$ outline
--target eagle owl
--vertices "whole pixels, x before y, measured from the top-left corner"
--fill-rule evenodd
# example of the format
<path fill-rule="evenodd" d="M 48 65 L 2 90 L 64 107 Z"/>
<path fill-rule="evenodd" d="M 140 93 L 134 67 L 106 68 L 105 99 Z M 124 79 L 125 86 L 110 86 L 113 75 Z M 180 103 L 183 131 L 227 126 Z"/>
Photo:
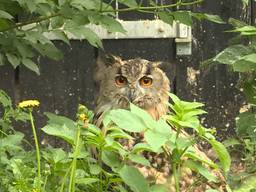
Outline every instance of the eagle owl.
<path fill-rule="evenodd" d="M 103 59 L 99 58 L 97 61 L 97 70 L 95 74 L 95 78 L 99 85 L 99 92 L 98 99 L 96 103 L 96 107 L 95 114 L 97 118 L 97 124 L 99 125 L 102 120 L 102 114 L 106 111 L 117 108 L 126 108 L 129 106 L 129 102 L 133 103 L 138 106 L 147 111 L 154 119 L 158 119 L 167 112 L 167 107 L 168 97 L 167 92 L 170 91 L 170 83 L 168 78 L 164 72 L 159 68 L 159 62 L 153 62 L 139 58 L 127 60 L 122 60 L 121 58 L 114 56 L 108 56 Z"/>
<path fill-rule="evenodd" d="M 125 109 L 129 107 L 130 102 L 138 106 L 146 111 L 156 120 L 167 113 L 168 109 L 168 93 L 170 90 L 170 82 L 164 71 L 159 68 L 159 62 L 153 62 L 139 58 L 127 60 L 122 60 L 121 58 L 114 56 L 109 56 L 104 58 L 98 58 L 97 62 L 97 66 L 95 74 L 95 79 L 99 86 L 99 91 L 98 98 L 96 102 L 95 119 L 96 125 L 101 126 L 104 114 L 106 112 L 112 109 L 123 108 Z M 140 171 L 148 178 L 158 178 L 157 183 L 166 183 L 171 173 L 171 169 L 168 164 L 166 159 L 162 156 L 148 153 L 147 155 L 153 165 L 152 161 L 158 164 L 152 169 L 148 169 L 144 167 L 140 168 Z M 182 178 L 182 192 L 193 183 L 192 172 L 190 171 L 184 171 Z M 173 183 L 168 180 L 169 190 L 167 191 L 175 191 Z M 198 155 L 207 159 L 207 156 L 196 147 Z M 200 187 L 196 191 L 204 191 L 205 185 Z M 188 137 L 187 133 L 182 133 L 184 137 Z M 135 137 L 141 137 L 141 135 L 135 135 Z M 160 163 L 160 169 L 158 166 Z"/>

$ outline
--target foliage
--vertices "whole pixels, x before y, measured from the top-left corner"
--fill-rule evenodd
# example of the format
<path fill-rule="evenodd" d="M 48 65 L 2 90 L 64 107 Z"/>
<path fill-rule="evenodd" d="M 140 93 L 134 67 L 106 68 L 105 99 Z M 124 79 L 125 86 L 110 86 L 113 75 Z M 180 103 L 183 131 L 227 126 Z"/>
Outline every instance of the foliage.
<path fill-rule="evenodd" d="M 256 99 L 256 52 L 256 43 L 255 39 L 256 33 L 256 27 L 252 25 L 249 25 L 241 21 L 231 18 L 230 17 L 229 22 L 233 27 L 233 29 L 226 32 L 234 33 L 238 35 L 233 38 L 230 45 L 214 57 L 208 60 L 203 62 L 203 67 L 211 66 L 214 64 L 225 64 L 229 66 L 234 72 L 239 72 L 240 76 L 240 79 L 237 86 L 242 90 L 245 96 L 250 107 L 248 111 L 240 113 L 236 120 L 236 135 L 234 138 L 230 138 L 225 141 L 225 145 L 229 147 L 230 151 L 235 153 L 239 152 L 240 156 L 237 158 L 242 158 L 242 162 L 244 163 L 244 169 L 238 173 L 230 177 L 230 182 L 237 186 L 241 185 L 241 188 L 237 187 L 235 191 L 250 191 L 251 189 L 255 189 L 255 175 L 256 171 L 255 167 L 256 159 L 256 115 L 255 111 Z M 248 1 L 242 1 L 246 4 L 248 4 Z M 245 183 L 250 183 L 248 185 Z"/>
<path fill-rule="evenodd" d="M 172 24 L 174 20 L 188 25 L 192 25 L 192 17 L 199 19 L 205 19 L 219 23 L 223 23 L 219 16 L 200 13 L 192 13 L 189 11 L 173 11 L 172 8 L 179 7 L 184 7 L 200 3 L 204 0 L 196 0 L 189 2 L 178 1 L 173 4 L 160 5 L 151 1 L 147 7 L 133 0 L 119 0 L 119 4 L 125 7 L 121 9 L 116 9 L 112 0 L 105 1 L 101 0 L 96 0 L 92 1 L 86 0 L 1 0 L 0 5 L 0 66 L 9 63 L 15 68 L 21 64 L 40 75 L 40 67 L 35 62 L 37 54 L 56 60 L 61 59 L 63 55 L 55 45 L 53 39 L 62 41 L 70 46 L 69 39 L 73 36 L 79 39 L 86 39 L 92 46 L 103 48 L 102 42 L 96 33 L 90 29 L 89 24 L 99 25 L 108 30 L 109 33 L 115 32 L 126 33 L 121 24 L 115 18 L 115 13 L 130 11 L 145 12 L 158 15 L 165 23 Z"/>
<path fill-rule="evenodd" d="M 145 192 L 166 191 L 166 186 L 147 181 L 138 169 L 138 166 L 152 167 L 151 163 L 143 154 L 148 151 L 154 154 L 165 153 L 170 164 L 174 170 L 174 176 L 176 180 L 176 188 L 179 192 L 179 183 L 181 167 L 187 167 L 203 177 L 198 177 L 199 180 L 218 183 L 218 179 L 211 171 L 211 169 L 222 170 L 226 173 L 229 169 L 230 163 L 230 158 L 224 146 L 216 140 L 211 130 L 202 127 L 197 116 L 206 112 L 200 109 L 204 104 L 193 102 L 186 102 L 181 100 L 173 94 L 169 94 L 173 101 L 170 105 L 172 112 L 166 116 L 166 120 L 162 119 L 157 121 L 152 119 L 149 114 L 131 103 L 130 110 L 118 109 L 110 111 L 104 118 L 102 130 L 91 123 L 93 115 L 87 108 L 81 105 L 79 107 L 76 122 L 64 116 L 60 116 L 50 113 L 46 113 L 48 120 L 47 124 L 41 130 L 49 135 L 65 140 L 70 146 L 71 150 L 66 150 L 49 146 L 45 147 L 41 146 L 35 149 L 40 149 L 40 155 L 39 157 L 30 143 L 31 150 L 27 150 L 23 142 L 25 140 L 23 134 L 10 128 L 11 120 L 8 126 L 1 126 L 0 151 L 1 156 L 0 167 L 3 171 L 0 174 L 0 190 L 13 192 L 42 191 L 52 192 L 95 191 L 119 191 L 123 192 L 128 191 Z M 198 139 L 202 139 L 210 143 L 215 151 L 219 159 L 219 164 L 196 154 L 194 146 L 197 143 Z M 141 140 L 133 146 L 127 148 L 123 141 L 126 140 L 133 141 L 132 133 L 144 132 L 144 140 Z M 1 90 L 0 98 L 1 104 L 7 111 L 12 105 L 8 96 Z M 184 138 L 184 129 L 193 129 L 195 134 L 192 136 Z M 17 109 L 19 114 L 32 115 L 32 109 Z M 41 175 L 38 177 L 38 171 L 41 167 Z M 20 116 L 12 116 L 12 120 Z M 32 127 L 34 120 L 31 118 Z M 40 165 L 37 158 L 40 157 Z M 4 120 L 5 116 L 0 119 Z"/>

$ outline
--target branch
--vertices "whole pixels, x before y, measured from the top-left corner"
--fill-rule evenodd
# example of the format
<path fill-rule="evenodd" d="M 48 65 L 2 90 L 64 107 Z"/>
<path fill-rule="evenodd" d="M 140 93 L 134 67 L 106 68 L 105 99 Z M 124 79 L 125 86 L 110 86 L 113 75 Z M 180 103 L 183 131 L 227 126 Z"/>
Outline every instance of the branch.
<path fill-rule="evenodd" d="M 48 16 L 36 18 L 37 19 L 27 21 L 20 23 L 16 23 L 16 24 L 5 29 L 0 30 L 0 32 L 6 32 L 6 31 L 20 27 L 24 27 L 23 26 L 35 23 L 38 23 L 43 21 L 48 20 L 54 17 L 60 16 L 62 14 L 58 13 L 54 13 L 54 14 Z"/>
<path fill-rule="evenodd" d="M 159 9 L 170 8 L 180 6 L 188 6 L 201 3 L 205 0 L 195 0 L 197 1 L 182 3 L 184 2 L 178 1 L 177 3 L 165 5 L 154 6 L 146 7 L 133 7 L 121 9 L 111 10 L 104 10 L 101 12 L 125 12 L 132 11 L 149 10 Z"/>
<path fill-rule="evenodd" d="M 176 3 L 172 4 L 155 6 L 143 7 L 133 7 L 120 9 L 110 10 L 101 10 L 100 12 L 104 13 L 105 12 L 122 12 L 135 11 L 142 12 L 153 13 L 156 11 L 149 12 L 152 10 L 159 9 L 170 8 L 180 6 L 188 6 L 200 3 L 204 1 L 205 0 L 196 0 L 192 2 L 185 2 L 179 1 Z M 20 23 L 16 23 L 16 24 L 4 29 L 1 29 L 0 32 L 5 32 L 16 28 L 35 23 L 39 23 L 43 21 L 48 20 L 54 17 L 61 16 L 61 13 L 55 13 L 53 14 L 48 16 L 36 18 L 37 19 L 27 21 Z"/>

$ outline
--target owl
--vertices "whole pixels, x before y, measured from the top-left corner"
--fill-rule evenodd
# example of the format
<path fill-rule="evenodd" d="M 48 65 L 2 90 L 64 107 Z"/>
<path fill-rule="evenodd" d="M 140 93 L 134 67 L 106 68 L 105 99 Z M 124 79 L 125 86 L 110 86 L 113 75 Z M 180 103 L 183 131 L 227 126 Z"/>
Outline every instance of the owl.
<path fill-rule="evenodd" d="M 137 59 L 123 60 L 116 56 L 109 56 L 97 59 L 97 69 L 95 75 L 95 79 L 99 84 L 99 93 L 96 105 L 95 113 L 97 120 L 97 126 L 101 123 L 104 112 L 112 109 L 121 108 L 128 108 L 130 102 L 147 111 L 154 119 L 158 119 L 167 112 L 168 93 L 170 90 L 170 83 L 168 78 L 164 72 L 159 68 L 160 62 L 152 62 L 144 59 L 136 58 Z"/>
<path fill-rule="evenodd" d="M 95 79 L 99 86 L 99 91 L 98 98 L 96 102 L 95 117 L 95 122 L 97 126 L 101 126 L 103 119 L 104 113 L 112 109 L 122 108 L 125 109 L 129 108 L 129 103 L 133 103 L 146 111 L 156 120 L 157 120 L 168 112 L 168 93 L 170 90 L 170 82 L 164 71 L 160 69 L 161 62 L 154 62 L 139 58 L 127 60 L 123 60 L 119 57 L 115 56 L 105 56 L 107 57 L 97 59 L 97 66 L 95 74 Z M 175 190 L 173 182 L 167 180 L 172 172 L 168 162 L 162 155 L 146 153 L 148 154 L 143 154 L 150 160 L 151 164 L 158 164 L 152 168 L 139 167 L 139 169 L 145 177 L 156 179 L 156 183 L 168 183 L 169 192 L 174 192 Z M 191 171 L 187 170 L 182 172 L 182 191 L 185 191 L 194 181 Z M 204 153 L 200 151 L 198 147 L 194 146 L 198 155 L 207 159 L 207 157 Z M 205 184 L 194 191 L 205 191 Z M 183 137 L 189 137 L 187 133 L 181 133 Z"/>

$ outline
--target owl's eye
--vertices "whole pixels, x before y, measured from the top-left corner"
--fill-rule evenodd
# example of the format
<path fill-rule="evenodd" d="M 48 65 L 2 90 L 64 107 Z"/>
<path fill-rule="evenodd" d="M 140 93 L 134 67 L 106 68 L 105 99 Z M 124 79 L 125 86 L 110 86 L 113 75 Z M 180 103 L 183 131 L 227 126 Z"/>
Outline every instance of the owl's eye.
<path fill-rule="evenodd" d="M 153 82 L 153 79 L 149 77 L 145 76 L 141 78 L 140 81 L 140 85 L 145 86 L 151 86 Z"/>
<path fill-rule="evenodd" d="M 127 83 L 127 79 L 123 76 L 119 75 L 121 76 L 116 76 L 115 79 L 116 84 L 120 86 L 125 85 Z"/>

